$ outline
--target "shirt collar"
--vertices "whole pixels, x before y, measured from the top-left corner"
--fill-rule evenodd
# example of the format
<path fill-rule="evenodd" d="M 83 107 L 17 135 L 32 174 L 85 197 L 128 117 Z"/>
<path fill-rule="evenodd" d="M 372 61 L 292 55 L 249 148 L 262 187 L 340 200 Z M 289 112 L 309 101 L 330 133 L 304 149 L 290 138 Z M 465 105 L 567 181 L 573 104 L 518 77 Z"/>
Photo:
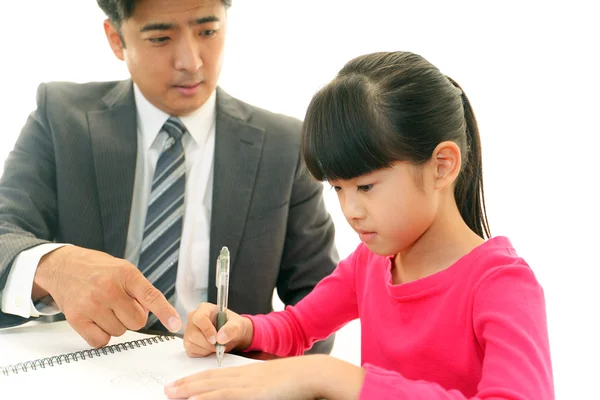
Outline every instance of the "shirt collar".
<path fill-rule="evenodd" d="M 170 115 L 159 109 L 149 102 L 141 92 L 134 82 L 134 91 L 137 113 L 138 130 L 140 130 L 142 142 L 145 150 L 149 149 L 155 141 L 162 127 Z M 191 138 L 198 144 L 203 144 L 206 140 L 213 125 L 216 119 L 216 89 L 203 105 L 198 109 L 190 114 L 180 117 L 180 119 L 190 134 Z"/>

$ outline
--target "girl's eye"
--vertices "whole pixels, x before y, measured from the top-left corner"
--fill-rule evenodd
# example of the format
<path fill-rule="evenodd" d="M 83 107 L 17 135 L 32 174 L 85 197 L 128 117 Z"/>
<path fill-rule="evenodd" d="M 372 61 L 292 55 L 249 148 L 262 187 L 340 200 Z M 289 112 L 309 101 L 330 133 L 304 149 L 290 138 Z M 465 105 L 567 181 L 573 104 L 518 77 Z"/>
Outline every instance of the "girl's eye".
<path fill-rule="evenodd" d="M 366 185 L 361 185 L 357 187 L 359 191 L 367 192 L 372 189 L 373 185 L 374 184 L 370 184 Z"/>
<path fill-rule="evenodd" d="M 339 192 L 341 189 L 341 187 L 339 186 L 332 186 L 333 189 L 337 192 Z"/>

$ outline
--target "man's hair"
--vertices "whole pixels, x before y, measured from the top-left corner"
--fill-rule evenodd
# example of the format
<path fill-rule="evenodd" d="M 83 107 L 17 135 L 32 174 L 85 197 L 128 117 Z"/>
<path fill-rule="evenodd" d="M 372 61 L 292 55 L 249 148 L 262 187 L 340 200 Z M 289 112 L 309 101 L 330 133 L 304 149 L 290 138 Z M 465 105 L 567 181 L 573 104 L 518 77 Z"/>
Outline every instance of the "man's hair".
<path fill-rule="evenodd" d="M 97 0 L 97 4 L 103 11 L 117 29 L 120 29 L 122 21 L 126 20 L 131 17 L 134 11 L 135 0 Z M 226 9 L 232 6 L 232 0 L 221 0 Z"/>

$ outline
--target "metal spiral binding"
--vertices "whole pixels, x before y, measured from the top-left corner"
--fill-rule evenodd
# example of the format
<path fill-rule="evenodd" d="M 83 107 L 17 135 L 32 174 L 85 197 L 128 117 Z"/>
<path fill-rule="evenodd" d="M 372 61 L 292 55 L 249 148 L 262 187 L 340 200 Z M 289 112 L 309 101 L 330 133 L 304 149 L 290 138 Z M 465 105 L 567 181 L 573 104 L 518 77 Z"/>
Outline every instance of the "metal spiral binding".
<path fill-rule="evenodd" d="M 148 338 L 142 339 L 107 346 L 97 349 L 91 349 L 44 358 L 6 366 L 0 366 L 0 374 L 7 376 L 14 374 L 22 373 L 41 368 L 52 367 L 66 363 L 77 362 L 89 358 L 98 357 L 105 355 L 117 353 L 128 350 L 150 345 L 175 339 L 175 336 L 156 336 Z"/>

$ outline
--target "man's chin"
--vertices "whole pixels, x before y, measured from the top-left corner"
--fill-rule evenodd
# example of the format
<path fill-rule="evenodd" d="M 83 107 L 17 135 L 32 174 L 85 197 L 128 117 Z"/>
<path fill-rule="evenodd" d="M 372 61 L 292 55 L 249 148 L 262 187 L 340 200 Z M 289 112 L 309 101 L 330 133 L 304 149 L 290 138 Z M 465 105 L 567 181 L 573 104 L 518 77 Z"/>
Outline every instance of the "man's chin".
<path fill-rule="evenodd" d="M 209 96 L 204 94 L 198 96 L 173 99 L 166 104 L 166 108 L 171 111 L 166 111 L 168 114 L 176 116 L 184 116 L 193 113 L 202 107 L 206 102 Z"/>

